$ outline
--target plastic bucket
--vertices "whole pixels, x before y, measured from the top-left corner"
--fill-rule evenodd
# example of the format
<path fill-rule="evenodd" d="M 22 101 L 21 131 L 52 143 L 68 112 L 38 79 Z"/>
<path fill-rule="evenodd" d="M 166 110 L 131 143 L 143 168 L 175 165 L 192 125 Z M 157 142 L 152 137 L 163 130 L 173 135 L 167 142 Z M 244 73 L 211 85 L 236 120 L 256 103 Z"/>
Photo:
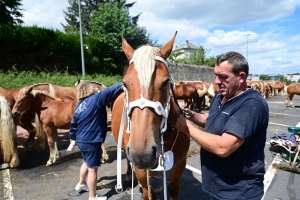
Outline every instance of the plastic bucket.
<path fill-rule="evenodd" d="M 294 134 L 295 135 L 300 135 L 300 127 L 293 126 L 289 126 L 288 128 L 288 132 L 290 132 Z"/>

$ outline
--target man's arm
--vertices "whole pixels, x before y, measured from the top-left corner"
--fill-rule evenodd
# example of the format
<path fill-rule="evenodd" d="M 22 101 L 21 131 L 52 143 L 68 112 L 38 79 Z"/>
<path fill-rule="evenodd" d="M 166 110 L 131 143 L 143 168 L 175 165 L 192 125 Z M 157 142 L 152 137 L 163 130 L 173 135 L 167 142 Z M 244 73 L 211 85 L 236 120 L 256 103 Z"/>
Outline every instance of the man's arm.
<path fill-rule="evenodd" d="M 189 109 L 183 109 L 183 112 L 185 112 L 187 117 L 188 117 L 188 119 L 198 126 L 202 127 L 203 128 L 205 127 L 207 116 L 208 118 L 208 113 L 204 113 L 204 114 L 197 113 Z"/>
<path fill-rule="evenodd" d="M 228 133 L 223 133 L 221 136 L 212 134 L 201 130 L 196 127 L 179 112 L 177 112 L 176 115 L 176 121 L 174 127 L 183 132 L 192 138 L 198 144 L 203 148 L 208 151 L 219 156 L 224 158 L 229 156 L 244 143 L 244 140 L 232 134 Z M 194 118 L 197 118 L 197 114 L 196 117 Z"/>

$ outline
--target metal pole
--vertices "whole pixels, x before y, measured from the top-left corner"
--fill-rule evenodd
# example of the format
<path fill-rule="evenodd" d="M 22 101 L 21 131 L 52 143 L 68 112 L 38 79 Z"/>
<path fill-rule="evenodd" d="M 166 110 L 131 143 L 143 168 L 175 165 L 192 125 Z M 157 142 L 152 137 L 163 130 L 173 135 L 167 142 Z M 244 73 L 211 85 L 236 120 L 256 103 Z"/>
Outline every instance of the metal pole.
<path fill-rule="evenodd" d="M 80 35 L 81 47 L 81 51 L 82 67 L 82 75 L 84 79 L 85 76 L 85 69 L 84 54 L 83 43 L 82 28 L 81 12 L 81 2 L 82 1 L 78 0 L 79 9 L 79 13 L 80 27 Z"/>
<path fill-rule="evenodd" d="M 247 63 L 248 61 L 248 36 L 252 34 L 247 34 Z"/>

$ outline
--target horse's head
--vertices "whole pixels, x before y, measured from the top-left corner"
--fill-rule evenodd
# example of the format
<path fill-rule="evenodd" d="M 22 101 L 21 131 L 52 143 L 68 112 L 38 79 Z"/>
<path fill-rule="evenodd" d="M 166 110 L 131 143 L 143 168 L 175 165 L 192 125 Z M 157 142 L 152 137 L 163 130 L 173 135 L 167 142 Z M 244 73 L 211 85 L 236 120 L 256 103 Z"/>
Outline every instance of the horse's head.
<path fill-rule="evenodd" d="M 172 50 L 176 34 L 171 40 L 160 49 L 156 47 L 147 46 L 143 46 L 134 51 L 124 38 L 122 40 L 122 47 L 129 61 L 129 67 L 123 79 L 125 89 L 125 105 L 127 109 L 127 131 L 130 135 L 129 141 L 126 150 L 128 158 L 137 168 L 146 169 L 151 169 L 156 165 L 159 157 L 161 141 L 161 134 L 166 131 L 167 121 L 170 108 L 170 89 L 171 85 L 168 64 L 166 61 Z"/>
<path fill-rule="evenodd" d="M 25 110 L 28 106 L 29 108 L 31 96 L 30 95 L 33 88 L 34 87 L 25 87 L 21 89 L 20 89 L 15 103 L 13 107 L 12 112 L 14 116 L 19 116 L 23 110 Z"/>

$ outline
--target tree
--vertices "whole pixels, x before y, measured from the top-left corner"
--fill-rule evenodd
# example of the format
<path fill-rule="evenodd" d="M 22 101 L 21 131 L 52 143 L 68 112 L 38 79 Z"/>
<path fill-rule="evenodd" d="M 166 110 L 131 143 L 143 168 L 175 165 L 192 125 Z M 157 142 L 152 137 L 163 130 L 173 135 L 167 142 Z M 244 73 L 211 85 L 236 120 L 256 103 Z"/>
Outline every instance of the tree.
<path fill-rule="evenodd" d="M 186 64 L 201 65 L 205 65 L 205 60 L 206 54 L 211 50 L 206 49 L 205 50 L 203 46 L 199 46 L 199 49 L 198 49 L 191 54 L 187 60 L 188 63 Z"/>
<path fill-rule="evenodd" d="M 169 61 L 174 63 L 179 62 L 177 61 L 179 56 L 185 53 L 181 51 L 177 52 L 171 52 L 171 53 L 168 59 Z"/>
<path fill-rule="evenodd" d="M 206 65 L 209 67 L 215 67 L 215 66 L 217 59 L 218 56 L 211 56 L 205 59 L 205 61 Z"/>
<path fill-rule="evenodd" d="M 93 12 L 97 10 L 100 4 L 111 3 L 116 3 L 118 4 L 118 8 L 121 8 L 128 9 L 133 6 L 135 2 L 126 4 L 126 0 L 80 0 L 81 4 L 81 11 L 82 29 L 82 33 L 84 36 L 88 35 L 91 30 L 90 21 L 91 18 L 93 14 Z M 65 19 L 67 23 L 66 25 L 62 24 L 61 25 L 63 26 L 66 33 L 70 33 L 74 34 L 79 33 L 80 26 L 79 13 L 79 9 L 78 0 L 69 0 L 69 5 L 71 6 L 67 7 L 67 11 L 63 11 L 65 16 Z M 135 23 L 138 19 L 139 15 L 132 17 L 131 23 Z"/>
<path fill-rule="evenodd" d="M 99 5 L 98 10 L 94 11 L 90 21 L 91 29 L 86 41 L 92 54 L 97 56 L 98 67 L 103 68 L 103 73 L 119 73 L 123 68 L 124 62 L 126 59 L 125 55 L 121 46 L 121 38 L 124 37 L 128 41 L 133 40 L 136 35 L 137 31 L 137 26 L 131 23 L 131 18 L 129 14 L 128 10 L 124 9 L 124 6 L 120 8 L 118 7 L 118 3 L 107 3 Z"/>
<path fill-rule="evenodd" d="M 0 23 L 7 24 L 15 25 L 24 23 L 22 19 L 23 15 L 20 11 L 23 10 L 19 7 L 23 4 L 19 3 L 22 1 L 20 0 L 0 0 Z"/>
<path fill-rule="evenodd" d="M 269 75 L 265 74 L 262 74 L 259 76 L 260 80 L 269 80 Z"/>

